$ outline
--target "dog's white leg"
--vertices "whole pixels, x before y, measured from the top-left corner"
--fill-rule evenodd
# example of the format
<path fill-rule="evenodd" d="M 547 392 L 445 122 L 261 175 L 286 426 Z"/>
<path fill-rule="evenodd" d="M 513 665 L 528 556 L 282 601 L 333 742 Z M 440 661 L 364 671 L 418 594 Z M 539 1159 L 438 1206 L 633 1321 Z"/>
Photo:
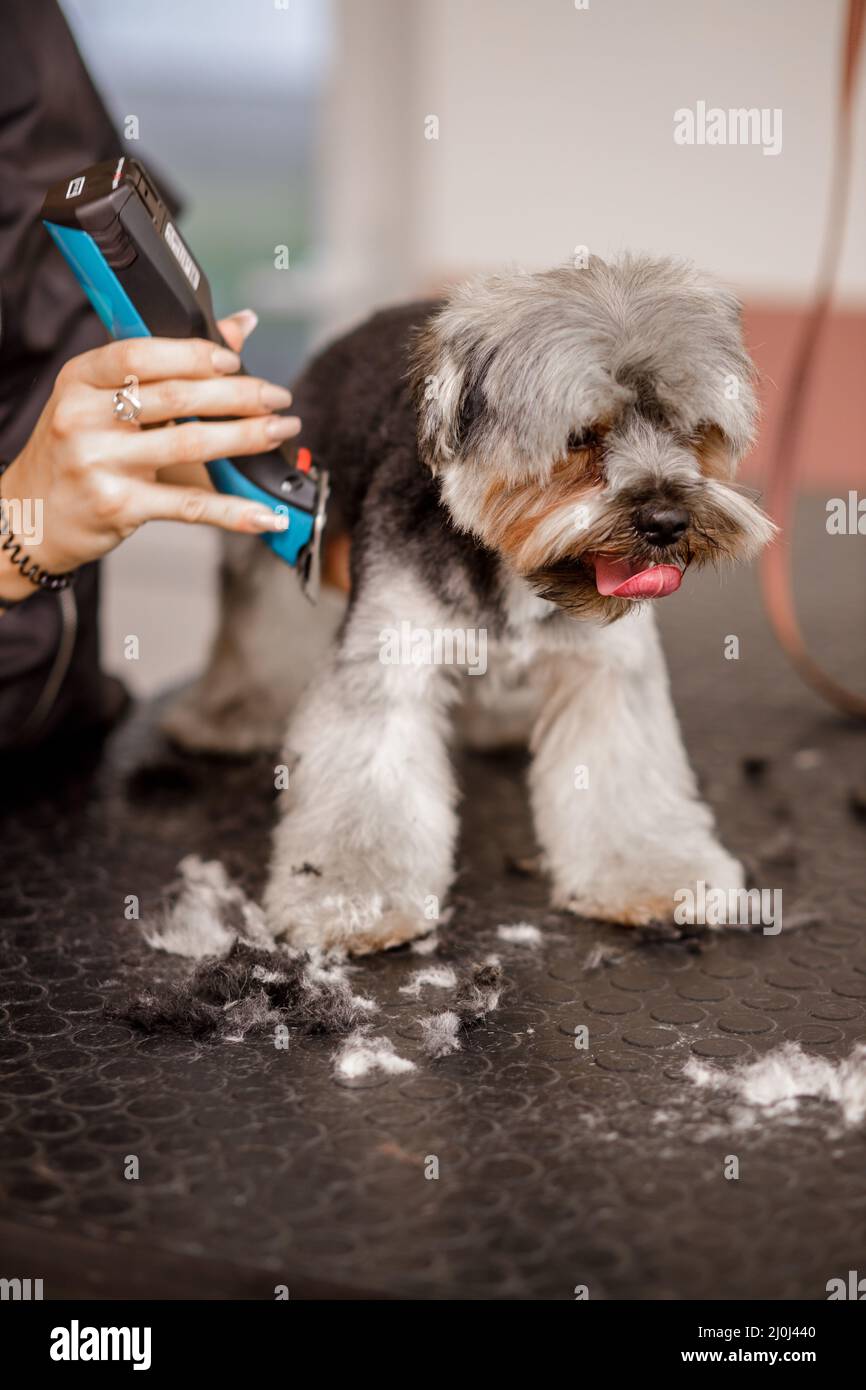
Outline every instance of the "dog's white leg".
<path fill-rule="evenodd" d="M 441 666 L 381 663 L 379 633 L 384 623 L 373 602 L 363 611 L 354 610 L 341 644 L 304 695 L 289 728 L 285 759 L 289 774 L 264 901 L 266 917 L 272 934 L 300 946 L 341 947 L 356 955 L 399 944 L 431 930 L 451 884 L 457 824 L 455 783 L 448 753 L 449 708 L 456 695 L 453 672 Z"/>
<path fill-rule="evenodd" d="M 586 631 L 574 653 L 551 656 L 546 662 L 547 700 L 533 737 L 534 760 L 529 778 L 537 831 L 552 878 L 556 904 L 586 916 L 633 924 L 672 917 L 677 890 L 694 889 L 697 881 L 726 890 L 743 886 L 743 868 L 717 841 L 711 811 L 700 801 L 670 698 L 667 673 L 652 614 L 643 610 L 607 628 Z"/>
<path fill-rule="evenodd" d="M 344 596 L 324 589 L 315 607 L 303 595 L 295 573 L 267 551 L 256 537 L 226 536 L 224 542 L 220 584 L 220 621 L 205 673 L 169 707 L 162 721 L 163 730 L 176 742 L 190 751 L 239 755 L 280 748 L 287 719 L 305 685 L 328 650 L 345 609 Z"/>

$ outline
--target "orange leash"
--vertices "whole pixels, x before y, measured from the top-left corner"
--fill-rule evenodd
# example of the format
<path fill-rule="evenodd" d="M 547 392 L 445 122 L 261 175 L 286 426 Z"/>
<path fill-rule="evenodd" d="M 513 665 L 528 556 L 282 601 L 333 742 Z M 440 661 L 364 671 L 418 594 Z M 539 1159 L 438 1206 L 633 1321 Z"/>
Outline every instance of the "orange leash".
<path fill-rule="evenodd" d="M 866 0 L 848 0 L 847 28 L 844 41 L 833 177 L 823 249 L 814 303 L 807 318 L 796 353 L 770 467 L 767 491 L 767 510 L 784 534 L 790 530 L 796 497 L 796 455 L 817 349 L 831 301 L 843 239 L 850 190 L 853 112 L 859 57 L 866 28 Z M 809 653 L 799 625 L 794 602 L 790 544 L 776 543 L 768 548 L 762 560 L 761 577 L 765 607 L 777 639 L 802 680 L 844 714 L 866 719 L 866 698 L 838 683 Z"/>

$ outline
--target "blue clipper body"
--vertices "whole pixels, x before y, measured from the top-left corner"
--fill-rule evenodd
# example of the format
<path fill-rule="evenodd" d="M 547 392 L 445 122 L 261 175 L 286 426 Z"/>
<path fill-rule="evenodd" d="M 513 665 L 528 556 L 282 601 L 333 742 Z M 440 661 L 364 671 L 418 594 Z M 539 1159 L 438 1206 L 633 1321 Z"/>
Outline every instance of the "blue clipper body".
<path fill-rule="evenodd" d="M 123 157 L 99 163 L 51 187 L 41 209 L 45 226 L 75 274 L 108 332 L 115 338 L 150 336 L 201 337 L 223 344 L 214 314 L 209 283 L 172 223 L 170 212 L 139 162 Z M 319 552 L 328 493 L 328 474 L 311 464 L 308 453 L 287 443 L 268 452 L 232 460 L 222 459 L 206 465 L 216 489 L 260 503 L 288 516 L 288 529 L 261 537 L 280 558 L 297 569 L 305 592 L 314 601 L 318 590 Z"/>

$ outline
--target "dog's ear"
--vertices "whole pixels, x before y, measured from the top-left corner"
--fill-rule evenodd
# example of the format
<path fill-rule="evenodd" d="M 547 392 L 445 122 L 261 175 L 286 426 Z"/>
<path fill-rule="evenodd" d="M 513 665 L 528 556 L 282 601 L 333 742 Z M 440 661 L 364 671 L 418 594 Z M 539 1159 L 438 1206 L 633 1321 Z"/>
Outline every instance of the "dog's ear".
<path fill-rule="evenodd" d="M 716 470 L 720 467 L 722 445 L 728 454 L 728 473 L 735 472 L 742 459 L 755 442 L 759 412 L 756 390 L 760 376 L 746 346 L 742 304 L 731 291 L 700 271 L 694 271 L 693 276 L 705 299 L 712 306 L 716 319 L 708 337 L 714 354 L 714 370 L 706 376 L 713 386 L 713 396 L 706 401 L 708 410 L 698 429 L 712 433 Z"/>
<path fill-rule="evenodd" d="M 493 354 L 483 354 L 475 347 L 466 331 L 466 327 L 447 306 L 431 317 L 417 333 L 410 354 L 410 388 L 418 419 L 418 444 L 421 457 L 434 474 L 444 464 L 470 448 L 480 428 L 486 411 L 485 379 Z"/>

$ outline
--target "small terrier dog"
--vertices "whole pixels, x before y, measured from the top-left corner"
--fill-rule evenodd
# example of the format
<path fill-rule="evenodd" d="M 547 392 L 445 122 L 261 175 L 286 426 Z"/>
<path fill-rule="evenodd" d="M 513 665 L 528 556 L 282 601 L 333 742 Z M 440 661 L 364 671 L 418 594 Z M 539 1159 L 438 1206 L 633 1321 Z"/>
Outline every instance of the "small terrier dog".
<path fill-rule="evenodd" d="M 775 529 L 733 479 L 755 429 L 754 370 L 744 347 L 737 301 L 691 267 L 670 260 L 630 257 L 611 265 L 593 256 L 586 268 L 485 275 L 455 289 L 444 301 L 383 311 L 319 355 L 296 385 L 294 407 L 302 420 L 302 439 L 333 479 L 328 535 L 351 537 L 350 597 L 343 615 L 332 598 L 307 616 L 294 579 L 260 546 L 232 537 L 223 577 L 223 618 L 209 671 L 167 719 L 168 732 L 189 748 L 240 751 L 275 746 L 282 718 L 292 710 L 283 758 L 289 771 L 263 906 L 275 939 L 358 954 L 396 945 L 430 931 L 454 877 L 457 793 L 448 749 L 452 715 L 469 743 L 490 748 L 525 740 L 532 751 L 529 787 L 535 826 L 556 906 L 586 917 L 633 925 L 671 917 L 675 892 L 703 883 L 726 891 L 743 886 L 743 868 L 718 842 L 681 741 L 650 601 L 674 592 L 691 566 L 751 557 Z M 488 666 L 483 676 L 446 660 L 382 658 L 387 636 L 408 627 L 427 636 L 484 633 Z"/>

